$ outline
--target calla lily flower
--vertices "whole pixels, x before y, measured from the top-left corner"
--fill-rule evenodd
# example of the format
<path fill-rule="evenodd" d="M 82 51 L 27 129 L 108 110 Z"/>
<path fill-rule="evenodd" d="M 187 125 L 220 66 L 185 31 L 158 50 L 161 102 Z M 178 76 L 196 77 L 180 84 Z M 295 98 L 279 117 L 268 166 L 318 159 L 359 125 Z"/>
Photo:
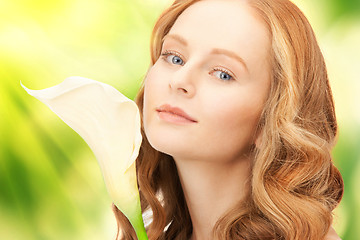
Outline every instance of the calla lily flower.
<path fill-rule="evenodd" d="M 134 228 L 139 240 L 148 239 L 145 230 L 141 212 L 140 200 L 137 182 L 135 161 L 138 155 L 142 139 L 140 129 L 140 117 L 137 105 L 114 88 L 109 85 L 89 79 L 81 77 L 71 77 L 66 79 L 61 83 L 57 85 L 46 89 L 38 90 L 33 90 L 26 88 L 22 83 L 22 87 L 30 94 L 45 104 L 67 124 L 81 136 L 89 146 L 94 153 L 100 166 L 106 187 L 114 203 L 124 214 L 129 220 Z"/>

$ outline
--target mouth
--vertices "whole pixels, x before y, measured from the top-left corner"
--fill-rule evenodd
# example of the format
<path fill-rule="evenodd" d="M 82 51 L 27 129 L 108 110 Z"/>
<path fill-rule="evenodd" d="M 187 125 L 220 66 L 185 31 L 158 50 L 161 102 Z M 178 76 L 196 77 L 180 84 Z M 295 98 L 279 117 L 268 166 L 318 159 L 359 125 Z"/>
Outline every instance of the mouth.
<path fill-rule="evenodd" d="M 168 121 L 178 123 L 189 123 L 189 122 L 193 123 L 197 123 L 198 121 L 194 119 L 194 118 L 190 116 L 184 111 L 180 108 L 176 107 L 172 107 L 172 106 L 168 104 L 164 104 L 157 108 L 156 109 L 160 117 L 161 118 Z"/>

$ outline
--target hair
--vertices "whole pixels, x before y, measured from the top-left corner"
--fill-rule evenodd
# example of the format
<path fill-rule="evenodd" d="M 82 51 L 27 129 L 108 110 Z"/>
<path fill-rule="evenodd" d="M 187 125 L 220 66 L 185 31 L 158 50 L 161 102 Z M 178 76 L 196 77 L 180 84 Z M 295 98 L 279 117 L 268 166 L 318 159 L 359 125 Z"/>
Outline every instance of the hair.
<path fill-rule="evenodd" d="M 332 223 L 332 211 L 339 203 L 343 194 L 343 181 L 339 171 L 332 163 L 331 151 L 337 139 L 337 125 L 333 100 L 324 59 L 316 40 L 315 34 L 303 13 L 290 0 L 246 0 L 269 29 L 271 40 L 271 49 L 269 55 L 271 66 L 271 81 L 270 92 L 259 121 L 260 137 L 261 141 L 254 149 L 254 157 L 252 165 L 251 189 L 246 199 L 230 210 L 218 220 L 213 230 L 213 239 L 265 239 L 323 239 Z M 136 163 L 141 202 L 143 211 L 149 210 L 153 212 L 152 221 L 147 227 L 148 239 L 189 239 L 192 233 L 192 224 L 173 158 L 152 148 L 147 139 L 142 127 L 143 141 Z M 173 4 L 161 14 L 153 30 L 151 41 L 151 67 L 160 56 L 163 38 L 170 30 L 177 18 L 185 9 L 199 0 L 175 0 Z M 126 217 L 113 204 L 113 208 L 118 224 L 118 237 L 121 230 L 121 239 L 136 239 L 134 231 Z M 141 113 L 143 108 L 144 89 L 142 85 L 136 100 Z"/>

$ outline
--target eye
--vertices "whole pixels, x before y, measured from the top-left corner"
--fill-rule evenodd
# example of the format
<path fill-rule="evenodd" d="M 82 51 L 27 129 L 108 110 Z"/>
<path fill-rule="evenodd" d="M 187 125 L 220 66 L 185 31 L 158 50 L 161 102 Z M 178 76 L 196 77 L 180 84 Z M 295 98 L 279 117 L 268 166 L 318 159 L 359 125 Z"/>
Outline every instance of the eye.
<path fill-rule="evenodd" d="M 214 68 L 211 73 L 216 77 L 220 79 L 220 80 L 227 81 L 234 80 L 233 74 L 229 71 L 225 69 L 219 68 Z"/>
<path fill-rule="evenodd" d="M 165 52 L 161 54 L 162 58 L 167 62 L 177 65 L 184 65 L 184 61 L 182 60 L 182 56 L 179 54 L 175 52 L 171 51 L 165 51 Z"/>

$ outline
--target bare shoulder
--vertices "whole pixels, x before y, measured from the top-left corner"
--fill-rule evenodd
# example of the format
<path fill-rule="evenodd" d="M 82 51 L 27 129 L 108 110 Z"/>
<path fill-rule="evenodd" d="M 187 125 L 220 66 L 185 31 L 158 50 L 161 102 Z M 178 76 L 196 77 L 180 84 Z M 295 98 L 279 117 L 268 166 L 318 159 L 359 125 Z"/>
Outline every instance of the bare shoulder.
<path fill-rule="evenodd" d="M 326 240 L 341 240 L 341 239 L 337 234 L 333 227 L 330 227 L 329 231 L 326 236 L 325 239 Z"/>

